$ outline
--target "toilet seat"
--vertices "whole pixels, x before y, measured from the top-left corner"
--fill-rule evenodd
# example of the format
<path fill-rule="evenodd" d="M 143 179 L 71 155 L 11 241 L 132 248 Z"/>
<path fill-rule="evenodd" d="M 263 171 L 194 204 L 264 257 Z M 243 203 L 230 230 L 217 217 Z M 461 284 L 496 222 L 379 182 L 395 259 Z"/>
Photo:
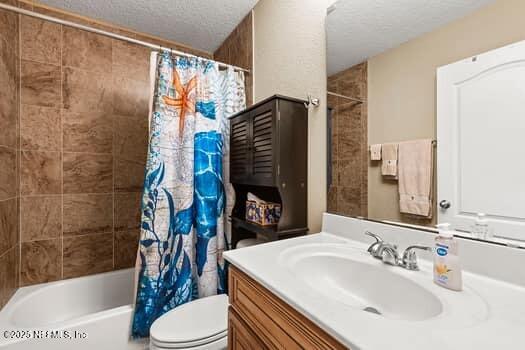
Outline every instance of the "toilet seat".
<path fill-rule="evenodd" d="M 150 338 L 150 350 L 162 350 L 175 349 L 184 350 L 188 349 L 197 350 L 212 350 L 225 349 L 227 345 L 227 332 L 224 332 L 221 336 L 213 340 L 211 339 L 203 339 L 199 341 L 194 342 L 176 343 L 170 343 L 160 342 L 156 340 Z"/>
<path fill-rule="evenodd" d="M 223 294 L 199 299 L 180 306 L 166 313 L 157 319 L 150 328 L 150 349 L 221 349 L 225 347 L 227 343 L 227 328 L 228 296 Z"/>

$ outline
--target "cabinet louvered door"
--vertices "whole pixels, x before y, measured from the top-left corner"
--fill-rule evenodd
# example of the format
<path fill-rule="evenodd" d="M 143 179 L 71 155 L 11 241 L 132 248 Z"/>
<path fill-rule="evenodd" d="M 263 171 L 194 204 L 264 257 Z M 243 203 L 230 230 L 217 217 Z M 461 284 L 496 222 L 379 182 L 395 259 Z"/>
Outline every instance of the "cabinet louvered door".
<path fill-rule="evenodd" d="M 251 161 L 250 152 L 250 125 L 249 114 L 241 115 L 232 119 L 230 123 L 230 182 L 245 183 L 248 179 L 250 175 L 250 169 L 249 165 Z"/>
<path fill-rule="evenodd" d="M 255 109 L 251 112 L 251 159 L 251 177 L 255 184 L 260 185 L 272 186 L 274 183 L 274 163 L 275 137 L 276 107 L 275 103 L 271 102 L 263 105 Z"/>

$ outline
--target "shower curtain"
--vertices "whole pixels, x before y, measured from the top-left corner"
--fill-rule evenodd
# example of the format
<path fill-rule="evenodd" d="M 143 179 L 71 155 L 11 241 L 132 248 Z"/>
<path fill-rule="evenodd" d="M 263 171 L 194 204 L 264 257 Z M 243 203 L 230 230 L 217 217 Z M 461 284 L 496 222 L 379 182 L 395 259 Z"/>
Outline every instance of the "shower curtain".
<path fill-rule="evenodd" d="M 150 123 L 150 137 L 142 203 L 142 220 L 137 262 L 138 277 L 132 333 L 135 338 L 148 336 L 150 327 L 158 317 L 177 306 L 198 298 L 226 292 L 226 266 L 221 254 L 229 242 L 229 226 L 225 217 L 225 211 L 231 211 L 233 196 L 228 174 L 229 116 L 245 108 L 244 76 L 231 68 L 220 72 L 216 62 L 199 58 L 173 57 L 167 52 L 161 52 L 156 60 L 156 79 Z"/>

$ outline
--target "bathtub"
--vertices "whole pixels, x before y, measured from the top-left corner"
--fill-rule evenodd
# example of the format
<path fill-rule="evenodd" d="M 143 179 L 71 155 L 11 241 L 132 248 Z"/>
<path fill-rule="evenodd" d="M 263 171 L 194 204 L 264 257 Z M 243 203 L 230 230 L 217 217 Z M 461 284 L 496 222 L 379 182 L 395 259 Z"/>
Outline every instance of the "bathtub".
<path fill-rule="evenodd" d="M 0 350 L 68 350 L 72 349 L 79 350 L 89 349 L 106 350 L 145 350 L 147 340 L 137 341 L 128 340 L 132 314 L 134 269 L 118 271 L 54 282 L 20 288 L 0 312 Z"/>

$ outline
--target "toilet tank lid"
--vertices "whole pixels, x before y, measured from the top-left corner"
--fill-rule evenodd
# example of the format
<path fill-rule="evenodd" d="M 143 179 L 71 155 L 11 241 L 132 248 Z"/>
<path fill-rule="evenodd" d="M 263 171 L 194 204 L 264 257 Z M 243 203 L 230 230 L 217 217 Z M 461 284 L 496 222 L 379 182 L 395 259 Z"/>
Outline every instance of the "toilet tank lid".
<path fill-rule="evenodd" d="M 153 324 L 150 329 L 150 336 L 155 340 L 168 343 L 184 343 L 196 341 L 216 336 L 227 331 L 228 295 L 222 294 L 203 298 L 181 305 L 159 317 Z"/>

